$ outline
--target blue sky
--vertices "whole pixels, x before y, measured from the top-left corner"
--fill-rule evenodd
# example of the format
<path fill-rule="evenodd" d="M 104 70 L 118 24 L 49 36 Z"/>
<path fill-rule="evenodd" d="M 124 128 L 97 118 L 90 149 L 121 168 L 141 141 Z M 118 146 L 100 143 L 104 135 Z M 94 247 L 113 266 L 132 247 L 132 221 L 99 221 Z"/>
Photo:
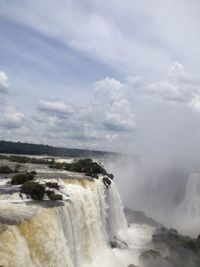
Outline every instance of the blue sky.
<path fill-rule="evenodd" d="M 199 13 L 200 3 L 196 0 L 189 1 L 183 0 L 168 1 L 156 0 L 150 3 L 146 0 L 112 0 L 108 1 L 92 0 L 75 1 L 69 0 L 43 0 L 39 1 L 21 0 L 0 0 L 0 108 L 1 112 L 0 125 L 0 139 L 50 144 L 51 145 L 151 154 L 163 154 L 182 156 L 196 156 L 197 152 L 196 148 L 200 131 L 200 60 Z"/>

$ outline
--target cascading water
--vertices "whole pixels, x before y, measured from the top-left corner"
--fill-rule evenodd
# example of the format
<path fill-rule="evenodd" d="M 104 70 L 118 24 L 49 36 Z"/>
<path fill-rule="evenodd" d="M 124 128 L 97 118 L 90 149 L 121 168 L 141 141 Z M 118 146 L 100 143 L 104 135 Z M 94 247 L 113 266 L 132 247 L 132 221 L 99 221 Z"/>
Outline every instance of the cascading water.
<path fill-rule="evenodd" d="M 108 189 L 104 185 L 103 180 L 101 178 L 92 180 L 83 180 L 69 179 L 60 181 L 62 194 L 65 195 L 65 200 L 63 205 L 44 207 L 40 204 L 27 204 L 29 211 L 33 209 L 33 216 L 14 225 L 9 224 L 5 225 L 0 228 L 0 266 L 9 267 L 77 267 L 123 266 L 117 260 L 109 246 L 109 242 L 118 235 L 119 231 L 125 229 L 127 225 L 118 191 L 113 181 Z M 19 207 L 25 205 L 24 203 L 15 204 Z"/>
<path fill-rule="evenodd" d="M 200 173 L 196 173 L 189 176 L 185 192 L 185 196 L 181 203 L 180 204 L 175 210 L 174 215 L 173 227 L 179 230 L 180 233 L 189 235 L 195 237 L 199 234 L 199 230 L 200 208 Z"/>
<path fill-rule="evenodd" d="M 188 184 L 187 184 L 185 197 L 183 201 L 180 206 L 180 211 L 186 215 L 193 217 L 199 217 L 200 215 L 200 174 L 198 173 L 196 174 L 194 174 L 189 177 Z"/>

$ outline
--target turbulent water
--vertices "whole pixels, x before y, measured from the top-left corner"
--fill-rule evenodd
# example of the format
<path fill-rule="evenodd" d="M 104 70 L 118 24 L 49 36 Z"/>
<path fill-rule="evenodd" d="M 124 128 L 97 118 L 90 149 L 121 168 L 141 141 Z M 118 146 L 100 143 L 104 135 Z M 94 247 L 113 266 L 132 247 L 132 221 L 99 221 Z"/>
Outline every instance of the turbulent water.
<path fill-rule="evenodd" d="M 118 191 L 113 181 L 109 189 L 105 187 L 101 179 L 96 180 L 83 180 L 69 179 L 58 181 L 61 185 L 61 191 L 64 197 L 63 205 L 49 207 L 35 204 L 18 200 L 18 202 L 11 197 L 5 201 L 1 201 L 0 207 L 1 219 L 7 220 L 7 224 L 2 224 L 0 230 L 0 266 L 9 267 L 77 267 L 126 266 L 130 263 L 133 263 L 133 255 L 129 254 L 125 260 L 119 249 L 111 249 L 109 242 L 126 236 L 127 232 L 131 236 L 131 229 L 127 230 L 127 223 L 123 212 L 123 208 Z M 140 238 L 140 242 L 144 239 Z"/>

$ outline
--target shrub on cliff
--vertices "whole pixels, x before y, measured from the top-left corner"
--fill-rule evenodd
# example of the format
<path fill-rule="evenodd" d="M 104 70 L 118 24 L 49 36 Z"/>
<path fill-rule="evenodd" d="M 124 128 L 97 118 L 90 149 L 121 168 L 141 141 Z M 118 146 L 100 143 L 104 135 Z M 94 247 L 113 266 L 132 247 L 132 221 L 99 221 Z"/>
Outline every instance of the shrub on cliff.
<path fill-rule="evenodd" d="M 13 185 L 17 185 L 24 184 L 25 182 L 33 180 L 36 173 L 34 172 L 28 172 L 24 173 L 21 173 L 13 176 L 11 180 L 11 184 Z"/>
<path fill-rule="evenodd" d="M 61 194 L 55 194 L 55 192 L 51 190 L 46 190 L 46 192 L 45 192 L 47 195 L 49 199 L 50 200 L 55 201 L 64 199 L 63 198 Z"/>
<path fill-rule="evenodd" d="M 54 194 L 54 191 L 50 190 L 46 190 L 45 193 L 46 193 L 48 197 L 52 194 Z"/>
<path fill-rule="evenodd" d="M 50 188 L 53 188 L 59 190 L 59 186 L 58 183 L 54 182 L 46 182 L 46 186 Z"/>
<path fill-rule="evenodd" d="M 0 173 L 6 174 L 13 173 L 13 170 L 7 165 L 3 165 L 1 166 L 0 167 Z"/>
<path fill-rule="evenodd" d="M 90 176 L 97 179 L 99 174 L 106 175 L 111 179 L 115 178 L 114 177 L 113 174 L 108 174 L 107 172 L 102 165 L 96 162 L 89 158 L 85 158 L 87 159 L 80 159 L 73 161 L 75 162 L 68 163 L 62 162 L 64 163 L 54 162 L 48 166 L 51 168 L 53 168 L 67 170 L 67 171 L 83 173 L 88 176 Z"/>
<path fill-rule="evenodd" d="M 52 194 L 48 194 L 50 195 L 48 196 L 50 200 L 55 201 L 62 200 L 63 199 L 62 195 L 53 193 Z"/>
<path fill-rule="evenodd" d="M 24 183 L 21 188 L 21 193 L 29 194 L 30 195 L 32 199 L 36 200 L 40 200 L 43 199 L 45 193 L 45 189 L 43 185 L 39 184 L 38 182 L 32 181 L 28 181 Z"/>

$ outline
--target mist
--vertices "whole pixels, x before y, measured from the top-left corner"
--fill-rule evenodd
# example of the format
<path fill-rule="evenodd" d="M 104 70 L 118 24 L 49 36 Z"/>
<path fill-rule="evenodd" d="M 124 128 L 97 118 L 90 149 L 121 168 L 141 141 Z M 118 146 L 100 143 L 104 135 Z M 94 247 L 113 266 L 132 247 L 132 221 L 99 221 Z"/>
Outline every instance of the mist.
<path fill-rule="evenodd" d="M 199 191 L 194 189 L 200 184 L 199 165 L 200 167 L 199 161 L 191 160 L 149 157 L 135 156 L 123 156 L 115 160 L 109 158 L 105 163 L 106 167 L 113 173 L 120 192 L 125 207 L 131 208 L 131 209 L 144 211 L 146 215 L 155 219 L 166 226 L 175 228 L 184 234 L 189 234 L 195 236 L 198 234 L 200 210 Z"/>

